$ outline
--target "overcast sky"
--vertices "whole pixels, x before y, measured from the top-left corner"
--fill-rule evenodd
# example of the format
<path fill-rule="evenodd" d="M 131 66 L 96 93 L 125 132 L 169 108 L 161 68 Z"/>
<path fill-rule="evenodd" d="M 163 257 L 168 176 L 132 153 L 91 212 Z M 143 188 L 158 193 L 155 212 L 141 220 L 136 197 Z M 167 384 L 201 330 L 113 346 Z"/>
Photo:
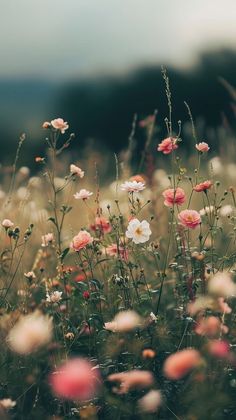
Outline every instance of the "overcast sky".
<path fill-rule="evenodd" d="M 191 64 L 196 58 L 198 52 L 208 46 L 217 47 L 223 46 L 236 48 L 236 0 L 1 0 L 0 25 L 0 77 L 28 77 L 65 78 L 124 71 L 138 65 L 143 64 L 159 63 L 164 64 L 173 63 L 179 66 L 185 66 Z"/>

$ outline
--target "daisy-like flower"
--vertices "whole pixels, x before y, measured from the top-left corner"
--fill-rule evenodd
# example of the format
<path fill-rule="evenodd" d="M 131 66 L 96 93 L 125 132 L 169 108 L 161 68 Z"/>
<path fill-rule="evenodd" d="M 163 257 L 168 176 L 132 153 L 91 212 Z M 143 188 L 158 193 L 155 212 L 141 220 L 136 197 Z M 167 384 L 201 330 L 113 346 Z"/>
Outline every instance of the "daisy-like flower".
<path fill-rule="evenodd" d="M 135 244 L 144 243 L 148 241 L 152 232 L 151 232 L 150 228 L 150 224 L 145 220 L 144 219 L 141 223 L 137 218 L 130 220 L 126 233 L 126 237 L 132 239 Z"/>
<path fill-rule="evenodd" d="M 51 294 L 47 293 L 46 296 L 46 301 L 50 303 L 59 303 L 57 302 L 61 301 L 62 297 L 60 296 L 62 296 L 62 292 L 56 291 L 52 292 Z"/>
<path fill-rule="evenodd" d="M 135 180 L 133 181 L 125 181 L 120 187 L 122 191 L 126 191 L 130 193 L 139 192 L 145 189 L 145 184 L 142 182 L 138 182 Z"/>
<path fill-rule="evenodd" d="M 84 171 L 80 168 L 77 166 L 73 164 L 71 164 L 70 167 L 70 173 L 73 175 L 77 175 L 79 178 L 83 178 L 84 176 Z"/>
<path fill-rule="evenodd" d="M 91 192 L 85 189 L 81 189 L 81 190 L 73 195 L 75 199 L 78 199 L 87 200 L 92 194 L 93 196 L 93 192 Z"/>
<path fill-rule="evenodd" d="M 113 320 L 109 322 L 105 323 L 105 329 L 114 332 L 127 332 L 131 331 L 136 328 L 141 326 L 142 325 L 142 321 L 141 317 L 134 311 L 132 310 L 129 310 L 125 311 L 121 311 L 117 314 L 115 316 Z"/>
<path fill-rule="evenodd" d="M 66 131 L 69 127 L 68 123 L 66 122 L 61 118 L 58 118 L 51 121 L 51 123 L 52 127 L 58 130 L 63 134 L 65 133 L 65 129 Z"/>

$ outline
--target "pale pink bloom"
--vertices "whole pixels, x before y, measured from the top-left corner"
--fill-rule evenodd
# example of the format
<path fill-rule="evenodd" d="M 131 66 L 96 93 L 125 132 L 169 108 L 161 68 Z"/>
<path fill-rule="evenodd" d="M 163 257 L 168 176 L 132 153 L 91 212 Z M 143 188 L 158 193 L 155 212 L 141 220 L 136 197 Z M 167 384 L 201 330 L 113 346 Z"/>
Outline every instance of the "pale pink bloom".
<path fill-rule="evenodd" d="M 228 272 L 219 272 L 213 276 L 209 281 L 208 286 L 208 290 L 210 294 L 220 297 L 224 297 L 226 298 L 232 296 L 236 294 L 236 286 L 233 282 L 231 276 Z"/>
<path fill-rule="evenodd" d="M 46 295 L 46 301 L 50 303 L 57 303 L 62 299 L 61 295 L 62 297 L 62 292 L 56 291 L 53 292 L 49 294 L 48 292 Z"/>
<path fill-rule="evenodd" d="M 60 398 L 71 400 L 84 401 L 93 398 L 98 393 L 101 382 L 101 378 L 98 369 L 91 364 L 88 360 L 81 358 L 76 358 L 65 362 L 55 371 L 51 374 L 49 378 L 49 382 L 55 395 Z"/>
<path fill-rule="evenodd" d="M 48 233 L 42 236 L 42 242 L 41 246 L 43 247 L 47 247 L 50 243 L 51 244 L 54 238 L 53 233 Z"/>
<path fill-rule="evenodd" d="M 195 330 L 196 334 L 204 336 L 205 335 L 211 337 L 215 336 L 221 332 L 225 334 L 228 332 L 228 327 L 227 327 L 221 323 L 220 319 L 214 316 L 210 316 L 208 317 L 199 319 L 195 328 Z"/>
<path fill-rule="evenodd" d="M 165 190 L 162 194 L 165 200 L 164 203 L 165 206 L 171 207 L 175 204 L 179 206 L 180 205 L 181 205 L 185 202 L 186 198 L 184 190 L 181 188 L 177 187 L 176 189 L 169 189 Z"/>
<path fill-rule="evenodd" d="M 216 300 L 218 301 L 219 309 L 222 313 L 228 314 L 232 312 L 232 308 L 229 306 L 227 302 L 225 302 L 223 297 L 220 297 Z"/>
<path fill-rule="evenodd" d="M 230 346 L 228 342 L 226 341 L 217 340 L 213 340 L 209 342 L 207 346 L 208 352 L 215 357 L 221 358 L 225 358 L 228 357 L 230 350 Z"/>
<path fill-rule="evenodd" d="M 195 145 L 195 146 L 198 151 L 204 153 L 204 152 L 208 152 L 210 148 L 208 144 L 204 142 L 201 142 Z"/>
<path fill-rule="evenodd" d="M 213 184 L 212 181 L 208 180 L 205 181 L 196 185 L 193 189 L 195 192 L 201 192 L 206 191 L 206 190 L 211 188 Z"/>
<path fill-rule="evenodd" d="M 90 234 L 90 233 L 85 230 L 81 230 L 72 240 L 71 245 L 70 243 L 70 248 L 74 249 L 75 251 L 79 251 L 85 247 L 93 242 L 93 238 Z"/>
<path fill-rule="evenodd" d="M 118 394 L 125 394 L 134 389 L 141 389 L 149 387 L 154 383 L 154 378 L 152 373 L 148 371 L 134 370 L 131 371 L 116 373 L 109 375 L 107 379 L 112 382 L 116 382 L 119 384 L 119 388 L 116 387 L 112 390 Z"/>
<path fill-rule="evenodd" d="M 14 401 L 10 398 L 5 398 L 0 400 L 0 406 L 4 407 L 5 410 L 9 410 L 15 407 L 16 405 L 16 401 Z"/>
<path fill-rule="evenodd" d="M 115 315 L 113 321 L 105 323 L 105 329 L 114 332 L 127 332 L 131 331 L 136 328 L 142 326 L 142 319 L 135 311 L 131 310 L 126 310 L 128 311 L 121 311 Z"/>
<path fill-rule="evenodd" d="M 7 219 L 4 219 L 2 222 L 2 226 L 7 229 L 13 226 L 14 224 L 11 220 Z"/>
<path fill-rule="evenodd" d="M 90 228 L 94 231 L 100 231 L 105 234 L 106 233 L 110 233 L 112 229 L 112 227 L 110 223 L 105 217 L 101 216 L 95 218 L 95 223 L 90 226 Z"/>
<path fill-rule="evenodd" d="M 188 313 L 192 316 L 196 315 L 197 313 L 205 311 L 207 309 L 211 309 L 218 312 L 226 313 L 230 313 L 233 311 L 232 310 L 224 300 L 225 299 L 221 297 L 217 299 L 214 298 L 209 296 L 199 296 L 195 301 L 188 304 Z"/>
<path fill-rule="evenodd" d="M 168 379 L 175 380 L 179 380 L 187 374 L 193 369 L 200 364 L 201 360 L 200 354 L 196 349 L 188 348 L 177 352 L 169 356 L 165 361 L 163 370 L 165 375 Z"/>
<path fill-rule="evenodd" d="M 69 127 L 68 123 L 66 122 L 61 118 L 58 118 L 53 120 L 52 119 L 51 124 L 55 129 L 60 130 L 60 131 L 63 135 L 65 132 Z"/>
<path fill-rule="evenodd" d="M 33 279 L 37 278 L 36 277 L 35 273 L 32 271 L 28 271 L 30 272 L 24 273 L 24 275 L 25 277 L 32 280 Z"/>
<path fill-rule="evenodd" d="M 81 189 L 80 191 L 74 194 L 74 198 L 77 199 L 87 200 L 92 194 L 93 196 L 93 192 L 91 192 L 85 189 Z"/>
<path fill-rule="evenodd" d="M 144 243 L 148 241 L 152 232 L 151 232 L 150 228 L 150 224 L 145 220 L 141 222 L 136 218 L 132 219 L 131 220 L 127 228 L 126 235 L 126 237 L 132 239 L 135 244 Z"/>
<path fill-rule="evenodd" d="M 200 213 L 194 210 L 190 210 L 186 209 L 186 210 L 181 211 L 178 216 L 178 218 L 181 224 L 186 227 L 188 228 L 195 229 L 201 222 L 201 218 Z"/>
<path fill-rule="evenodd" d="M 138 182 L 135 180 L 133 181 L 126 181 L 120 186 L 121 190 L 126 191 L 130 193 L 139 192 L 145 189 L 145 184 L 142 182 Z"/>
<path fill-rule="evenodd" d="M 150 115 L 145 118 L 146 119 L 140 120 L 139 125 L 140 127 L 144 128 L 149 126 L 155 122 L 155 117 L 154 115 Z"/>
<path fill-rule="evenodd" d="M 106 247 L 106 251 L 107 255 L 112 256 L 120 257 L 121 259 L 128 260 L 128 250 L 121 245 L 118 248 L 117 244 L 114 243 Z"/>
<path fill-rule="evenodd" d="M 77 166 L 73 164 L 71 164 L 70 167 L 70 173 L 74 175 L 77 175 L 79 178 L 83 178 L 84 176 L 84 171 L 80 168 Z"/>
<path fill-rule="evenodd" d="M 29 354 L 36 351 L 41 347 L 47 344 L 51 341 L 52 337 L 52 318 L 46 315 L 43 315 L 38 309 L 36 311 L 27 315 L 22 315 L 10 331 L 7 338 L 7 342 L 11 350 L 19 354 Z"/>
<path fill-rule="evenodd" d="M 145 396 L 138 400 L 138 405 L 140 413 L 141 412 L 151 413 L 155 413 L 161 405 L 162 401 L 162 396 L 159 390 L 150 390 Z"/>
<path fill-rule="evenodd" d="M 220 210 L 220 216 L 225 217 L 226 217 L 230 216 L 233 212 L 233 208 L 229 203 L 228 205 L 222 206 Z"/>
<path fill-rule="evenodd" d="M 163 154 L 169 154 L 174 150 L 178 148 L 178 145 L 176 143 L 176 138 L 171 137 L 167 137 L 169 138 L 164 139 L 158 146 L 157 150 L 163 152 Z"/>
<path fill-rule="evenodd" d="M 47 129 L 51 126 L 51 123 L 47 121 L 46 121 L 42 124 L 42 128 Z"/>

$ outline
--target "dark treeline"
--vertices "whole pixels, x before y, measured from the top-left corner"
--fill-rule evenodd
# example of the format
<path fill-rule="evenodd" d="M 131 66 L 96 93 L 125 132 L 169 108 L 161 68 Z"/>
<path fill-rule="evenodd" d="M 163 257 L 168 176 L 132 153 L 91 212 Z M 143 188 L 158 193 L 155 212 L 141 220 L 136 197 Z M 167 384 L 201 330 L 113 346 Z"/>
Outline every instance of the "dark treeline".
<path fill-rule="evenodd" d="M 97 148 L 103 146 L 112 150 L 118 151 L 126 146 L 134 114 L 137 113 L 139 119 L 153 113 L 154 109 L 158 109 L 157 122 L 160 127 L 160 136 L 165 135 L 165 128 L 164 119 L 168 112 L 165 94 L 165 88 L 160 66 L 146 68 L 142 68 L 132 72 L 128 76 L 100 78 L 90 80 L 76 81 L 51 87 L 49 83 L 45 86 L 35 84 L 31 82 L 30 94 L 24 96 L 29 82 L 25 81 L 18 95 L 15 93 L 15 107 L 18 102 L 26 114 L 23 120 L 15 109 L 16 126 L 19 130 L 20 122 L 26 121 L 27 113 L 30 118 L 32 113 L 35 109 L 35 114 L 33 119 L 35 125 L 37 121 L 36 109 L 40 118 L 48 119 L 60 116 L 69 122 L 74 132 L 78 134 L 80 147 L 88 143 L 88 139 L 94 139 Z M 169 67 L 167 68 L 171 84 L 173 103 L 173 118 L 176 123 L 179 119 L 184 123 L 188 118 L 184 101 L 188 101 L 195 119 L 204 121 L 204 126 L 215 128 L 228 121 L 233 128 L 234 120 L 234 112 L 230 95 L 220 78 L 224 79 L 232 85 L 236 87 L 236 53 L 232 51 L 220 51 L 218 52 L 206 52 L 200 57 L 198 65 L 188 70 L 179 70 Z M 12 140 L 17 134 L 14 130 L 14 126 L 6 125 L 2 120 L 2 143 L 7 154 L 12 148 Z M 32 153 L 32 145 L 35 153 L 43 153 L 42 139 L 44 134 L 36 129 L 32 143 L 27 146 L 28 153 Z M 7 99 L 7 90 L 5 86 L 5 96 Z M 43 103 L 44 97 L 47 105 Z M 24 131 L 24 125 L 20 129 Z M 38 124 L 42 123 L 39 118 Z M 17 96 L 21 93 L 21 98 Z"/>

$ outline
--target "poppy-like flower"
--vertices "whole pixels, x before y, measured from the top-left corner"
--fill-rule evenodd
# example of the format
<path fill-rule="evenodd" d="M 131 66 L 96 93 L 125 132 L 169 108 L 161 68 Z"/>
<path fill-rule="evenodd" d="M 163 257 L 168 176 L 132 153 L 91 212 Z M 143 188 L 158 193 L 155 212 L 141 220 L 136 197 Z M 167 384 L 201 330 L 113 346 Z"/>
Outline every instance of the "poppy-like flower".
<path fill-rule="evenodd" d="M 105 234 L 108 233 L 110 233 L 112 229 L 112 227 L 110 223 L 105 217 L 101 216 L 95 218 L 95 223 L 90 226 L 90 228 L 94 231 L 99 231 Z"/>
<path fill-rule="evenodd" d="M 194 210 L 190 210 L 186 209 L 186 210 L 181 211 L 178 216 L 178 218 L 181 224 L 186 227 L 188 228 L 195 229 L 201 222 L 201 218 L 200 213 Z"/>
<path fill-rule="evenodd" d="M 61 118 L 58 118 L 53 120 L 52 119 L 51 124 L 55 129 L 60 130 L 60 131 L 63 135 L 65 132 L 69 127 L 68 123 L 66 122 Z"/>
<path fill-rule="evenodd" d="M 105 329 L 114 332 L 129 332 L 142 325 L 142 319 L 135 311 L 131 310 L 126 310 L 128 311 L 121 311 L 114 317 L 113 321 L 105 323 Z"/>
<path fill-rule="evenodd" d="M 87 246 L 93 242 L 93 238 L 90 234 L 90 233 L 85 230 L 81 230 L 72 240 L 71 245 L 70 243 L 70 248 L 76 251 L 79 251 Z"/>
<path fill-rule="evenodd" d="M 120 257 L 121 259 L 128 260 L 128 250 L 121 245 L 117 246 L 118 245 L 114 243 L 106 247 L 106 251 L 107 255 L 112 256 Z"/>
<path fill-rule="evenodd" d="M 206 190 L 211 188 L 213 184 L 212 181 L 208 180 L 207 180 L 203 182 L 198 184 L 192 189 L 196 192 L 201 192 L 206 191 Z"/>
<path fill-rule="evenodd" d="M 185 202 L 186 198 L 184 190 L 181 188 L 177 187 L 176 189 L 169 189 L 165 190 L 162 194 L 165 200 L 164 201 L 164 205 L 171 207 L 175 204 L 177 205 L 181 205 Z"/>
<path fill-rule="evenodd" d="M 32 313 L 27 315 L 21 316 L 14 326 L 10 331 L 7 338 L 7 342 L 11 350 L 19 354 L 29 354 L 36 351 L 41 347 L 47 344 L 51 341 L 52 337 L 52 318 L 46 315 L 43 315 L 38 309 Z"/>
<path fill-rule="evenodd" d="M 133 218 L 129 223 L 126 233 L 126 237 L 132 239 L 135 244 L 144 243 L 148 241 L 152 232 L 151 232 L 150 228 L 150 224 L 145 220 L 144 219 L 141 223 L 137 218 Z"/>
<path fill-rule="evenodd" d="M 134 389 L 143 389 L 151 386 L 154 382 L 154 378 L 152 373 L 148 371 L 134 370 L 131 371 L 116 373 L 109 375 L 108 378 L 109 381 L 116 382 L 119 384 L 119 388 L 115 387 L 113 389 L 114 392 L 118 394 L 125 394 Z"/>
<path fill-rule="evenodd" d="M 126 191 L 130 193 L 139 192 L 145 189 L 145 184 L 142 182 L 138 182 L 135 180 L 133 181 L 126 181 L 120 186 L 121 190 Z"/>
<path fill-rule="evenodd" d="M 50 243 L 51 244 L 54 238 L 53 233 L 48 233 L 42 236 L 42 242 L 41 246 L 43 247 L 47 247 Z"/>
<path fill-rule="evenodd" d="M 201 142 L 195 145 L 195 146 L 198 151 L 204 153 L 204 152 L 208 152 L 210 148 L 208 144 L 205 142 Z"/>
<path fill-rule="evenodd" d="M 70 173 L 74 175 L 77 175 L 79 178 L 83 178 L 84 176 L 84 171 L 80 168 L 77 166 L 73 164 L 71 164 L 70 167 Z"/>
<path fill-rule="evenodd" d="M 208 317 L 202 318 L 198 321 L 196 326 L 195 329 L 196 334 L 200 335 L 205 336 L 213 337 L 221 332 L 225 334 L 227 334 L 228 330 L 228 327 L 222 324 L 219 318 L 218 318 L 214 316 L 210 316 Z"/>
<path fill-rule="evenodd" d="M 174 150 L 178 148 L 178 145 L 176 143 L 176 138 L 171 137 L 167 137 L 169 138 L 164 139 L 158 146 L 157 150 L 163 152 L 163 154 L 169 154 Z"/>
<path fill-rule="evenodd" d="M 213 276 L 209 281 L 208 286 L 208 290 L 210 294 L 220 297 L 222 297 L 226 298 L 232 296 L 236 294 L 236 286 L 232 280 L 231 275 L 227 272 L 219 272 Z"/>
<path fill-rule="evenodd" d="M 78 192 L 77 192 L 73 195 L 75 199 L 78 199 L 87 200 L 92 194 L 93 196 L 93 192 L 91 192 L 85 189 L 82 189 Z"/>
<path fill-rule="evenodd" d="M 61 295 L 62 297 L 62 292 L 58 291 L 55 291 L 49 294 L 48 292 L 46 296 L 46 301 L 50 303 L 57 303 L 62 299 Z"/>
<path fill-rule="evenodd" d="M 53 391 L 56 396 L 64 399 L 82 401 L 90 399 L 94 397 L 97 393 L 101 384 L 101 378 L 98 369 L 91 364 L 88 360 L 81 358 L 75 358 L 68 361 L 64 363 L 55 371 L 51 374 L 49 378 L 49 382 Z"/>
<path fill-rule="evenodd" d="M 161 405 L 162 401 L 162 396 L 160 391 L 156 390 L 151 390 L 140 399 L 138 401 L 138 407 L 140 412 L 147 413 L 155 413 Z"/>
<path fill-rule="evenodd" d="M 193 369 L 200 364 L 201 358 L 200 353 L 194 349 L 189 348 L 177 352 L 169 356 L 165 361 L 163 369 L 165 376 L 169 379 L 174 380 L 178 380 L 183 377 Z"/>
<path fill-rule="evenodd" d="M 6 229 L 7 229 L 13 226 L 14 224 L 12 221 L 8 219 L 4 219 L 2 222 L 2 226 Z"/>

